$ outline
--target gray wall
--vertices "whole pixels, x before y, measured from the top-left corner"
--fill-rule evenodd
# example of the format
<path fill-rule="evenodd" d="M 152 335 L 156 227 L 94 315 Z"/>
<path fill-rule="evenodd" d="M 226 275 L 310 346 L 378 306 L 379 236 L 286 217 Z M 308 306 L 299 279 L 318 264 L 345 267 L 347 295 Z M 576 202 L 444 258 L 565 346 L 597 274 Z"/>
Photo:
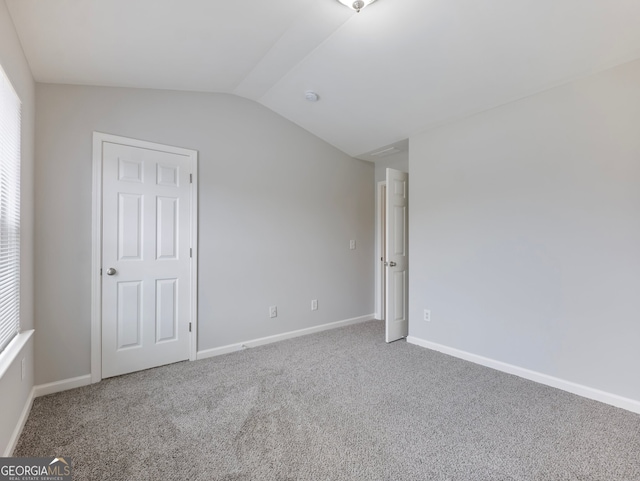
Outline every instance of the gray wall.
<path fill-rule="evenodd" d="M 37 384 L 88 374 L 90 369 L 90 291 L 92 136 L 93 130 L 198 150 L 200 175 L 199 222 L 199 351 L 373 313 L 374 167 L 370 163 L 352 159 L 311 134 L 256 103 L 229 95 L 38 84 L 36 88 L 37 111 L 36 252 Z M 278 318 L 268 319 L 269 305 L 278 305 Z M 319 311 L 310 311 L 310 299 L 318 299 Z M 349 250 L 349 239 L 357 240 L 357 250 Z"/>
<path fill-rule="evenodd" d="M 0 1 L 0 64 L 7 75 L 22 102 L 21 149 L 21 309 L 20 316 L 22 330 L 32 329 L 34 325 L 33 304 L 34 295 L 33 282 L 33 230 L 34 192 L 33 188 L 35 104 L 34 95 L 34 82 L 11 19 L 4 1 Z M 16 357 L 0 380 L 0 456 L 3 454 L 33 385 L 34 358 L 32 339 Z M 27 374 L 23 381 L 20 372 L 22 359 L 25 359 Z"/>
<path fill-rule="evenodd" d="M 640 383 L 638 379 L 640 326 L 640 109 L 640 60 L 411 138 L 410 244 L 411 250 L 410 335 L 640 401 Z M 422 309 L 431 308 L 432 322 L 422 322 Z"/>

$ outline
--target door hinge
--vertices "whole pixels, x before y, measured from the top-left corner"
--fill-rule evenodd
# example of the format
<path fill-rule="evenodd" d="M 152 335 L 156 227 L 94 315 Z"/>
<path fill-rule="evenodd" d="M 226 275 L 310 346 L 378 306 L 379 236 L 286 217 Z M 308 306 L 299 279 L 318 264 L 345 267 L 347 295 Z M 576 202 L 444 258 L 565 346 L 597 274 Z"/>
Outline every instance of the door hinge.
<path fill-rule="evenodd" d="M 100 268 L 100 276 L 102 276 L 102 268 Z"/>
<path fill-rule="evenodd" d="M 192 324 L 190 321 L 189 326 L 189 332 L 192 332 Z"/>
<path fill-rule="evenodd" d="M 190 174 L 190 183 L 193 183 L 193 174 Z"/>
<path fill-rule="evenodd" d="M 190 258 L 192 258 L 192 248 L 190 248 Z"/>

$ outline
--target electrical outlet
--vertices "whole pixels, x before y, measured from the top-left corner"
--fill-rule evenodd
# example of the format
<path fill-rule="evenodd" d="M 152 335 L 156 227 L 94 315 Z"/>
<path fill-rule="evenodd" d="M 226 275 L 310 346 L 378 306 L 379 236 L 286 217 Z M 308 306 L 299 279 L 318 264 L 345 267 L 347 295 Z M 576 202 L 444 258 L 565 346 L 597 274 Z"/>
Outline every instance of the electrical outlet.
<path fill-rule="evenodd" d="M 318 303 L 317 299 L 315 299 L 311 301 L 311 310 L 314 311 L 318 309 Z"/>
<path fill-rule="evenodd" d="M 431 320 L 431 314 L 430 310 L 426 309 L 424 309 L 424 321 L 430 322 Z"/>
<path fill-rule="evenodd" d="M 356 240 L 350 240 L 350 248 L 351 250 L 355 250 L 356 248 Z"/>
<path fill-rule="evenodd" d="M 269 311 L 269 316 L 270 318 L 274 318 L 277 317 L 277 306 L 270 306 Z"/>

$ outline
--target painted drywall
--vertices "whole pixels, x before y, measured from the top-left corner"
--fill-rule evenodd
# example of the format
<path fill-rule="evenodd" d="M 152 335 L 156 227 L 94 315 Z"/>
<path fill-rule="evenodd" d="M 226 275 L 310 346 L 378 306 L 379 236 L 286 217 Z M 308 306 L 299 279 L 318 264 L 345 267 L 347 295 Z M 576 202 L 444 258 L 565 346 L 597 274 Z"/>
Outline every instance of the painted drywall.
<path fill-rule="evenodd" d="M 350 157 L 297 126 L 255 102 L 230 95 L 148 90 L 37 84 L 36 262 L 37 284 L 36 313 L 40 336 L 36 374 L 37 384 L 85 375 L 90 369 L 90 259 L 91 246 L 92 132 L 97 131 L 198 150 L 199 156 L 199 351 L 373 313 L 374 165 Z M 278 317 L 270 320 L 267 309 L 272 305 L 278 306 Z M 319 310 L 311 312 L 310 300 L 317 299 Z M 349 250 L 349 240 L 356 240 L 356 250 Z"/>
<path fill-rule="evenodd" d="M 640 305 L 640 135 L 640 60 L 410 138 L 411 193 L 410 228 L 411 263 L 410 304 L 410 335 L 419 338 L 635 400 L 640 400 L 640 383 L 637 371 L 640 361 L 638 312 Z M 424 308 L 431 309 L 431 322 L 422 321 Z"/>
<path fill-rule="evenodd" d="M 11 19 L 4 2 L 0 2 L 0 64 L 7 75 L 22 102 L 21 149 L 21 305 L 20 316 L 22 330 L 32 329 L 34 325 L 33 304 L 34 295 L 33 288 L 33 225 L 34 195 L 33 186 L 35 107 L 34 82 Z M 0 380 L 0 409 L 2 420 L 0 424 L 0 455 L 4 452 L 33 386 L 33 368 L 34 364 L 33 341 L 31 340 L 15 357 Z M 22 358 L 26 360 L 26 376 L 23 380 L 20 375 Z"/>
<path fill-rule="evenodd" d="M 20 431 L 24 422 L 23 413 L 30 408 L 31 394 L 34 383 L 34 338 L 32 334 L 15 356 L 15 361 L 10 364 L 0 377 L 0 407 L 2 415 L 0 417 L 0 456 L 11 456 L 17 440 L 17 435 Z M 22 362 L 24 358 L 25 365 L 24 378 L 22 372 Z"/>

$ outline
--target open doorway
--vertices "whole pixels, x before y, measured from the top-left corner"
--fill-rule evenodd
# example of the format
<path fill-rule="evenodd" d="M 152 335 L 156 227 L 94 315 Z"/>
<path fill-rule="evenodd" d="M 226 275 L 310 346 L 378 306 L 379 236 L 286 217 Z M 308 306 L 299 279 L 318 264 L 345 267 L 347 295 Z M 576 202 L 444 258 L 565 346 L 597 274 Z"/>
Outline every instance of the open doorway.
<path fill-rule="evenodd" d="M 376 241 L 377 248 L 376 255 L 376 291 L 375 295 L 376 309 L 376 318 L 385 320 L 385 331 L 386 343 L 406 337 L 408 332 L 408 174 L 397 170 L 387 168 L 385 180 L 377 183 L 377 195 L 376 212 L 377 218 Z"/>
<path fill-rule="evenodd" d="M 386 205 L 386 180 L 377 182 L 376 191 L 376 257 L 375 280 L 376 291 L 375 292 L 375 317 L 379 320 L 384 320 L 385 312 L 385 285 L 384 278 L 385 246 L 386 214 L 385 209 Z"/>

